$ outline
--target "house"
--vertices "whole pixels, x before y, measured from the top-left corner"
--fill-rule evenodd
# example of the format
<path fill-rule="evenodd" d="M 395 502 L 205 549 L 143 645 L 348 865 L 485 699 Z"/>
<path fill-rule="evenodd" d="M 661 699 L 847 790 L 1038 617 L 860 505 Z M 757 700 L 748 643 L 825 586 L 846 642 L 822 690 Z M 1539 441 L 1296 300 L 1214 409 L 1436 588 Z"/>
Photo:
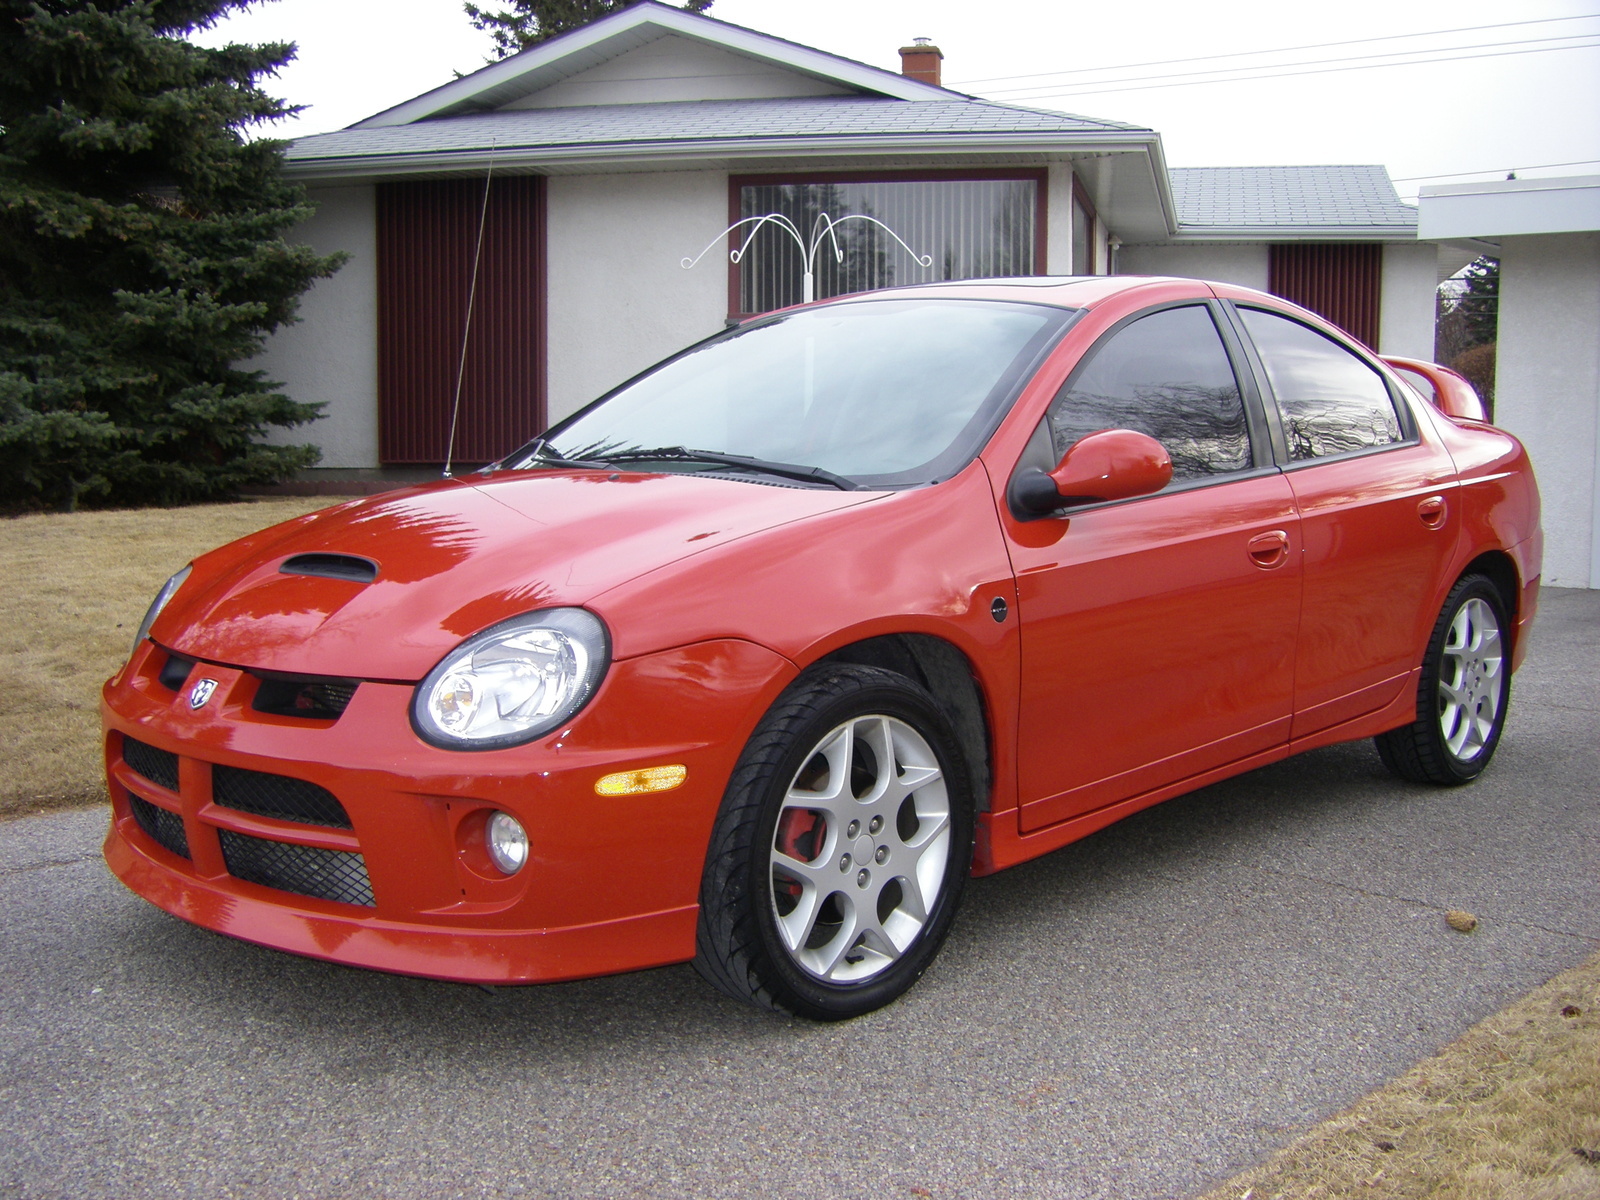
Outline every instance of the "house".
<path fill-rule="evenodd" d="M 1464 241 L 1496 256 L 1501 264 L 1495 392 L 1496 422 L 1518 435 L 1528 447 L 1540 481 L 1545 535 L 1544 582 L 1554 586 L 1600 588 L 1600 176 L 1501 181 L 1424 187 L 1419 198 L 1420 228 L 1427 238 Z"/>
<path fill-rule="evenodd" d="M 1415 217 L 1377 166 L 1168 170 L 1158 132 L 1135 125 L 994 103 L 940 87 L 941 51 L 924 43 L 903 48 L 900 75 L 647 0 L 339 131 L 298 140 L 288 151 L 287 173 L 306 184 L 319 209 L 300 234 L 320 251 L 346 250 L 350 262 L 304 298 L 300 323 L 277 334 L 258 363 L 298 400 L 326 402 L 326 415 L 308 433 L 322 448 L 324 469 L 355 473 L 488 461 L 665 355 L 720 329 L 728 319 L 801 301 L 805 286 L 802 247 L 773 224 L 757 230 L 737 266 L 728 261 L 752 226 L 727 236 L 736 221 L 782 212 L 808 237 L 821 213 L 844 221 L 816 252 L 817 295 L 938 279 L 1001 275 L 1136 272 L 1213 277 L 1269 289 L 1327 314 L 1381 351 L 1431 357 L 1437 249 L 1416 241 Z M 452 409 L 459 379 L 461 403 L 452 443 Z"/>

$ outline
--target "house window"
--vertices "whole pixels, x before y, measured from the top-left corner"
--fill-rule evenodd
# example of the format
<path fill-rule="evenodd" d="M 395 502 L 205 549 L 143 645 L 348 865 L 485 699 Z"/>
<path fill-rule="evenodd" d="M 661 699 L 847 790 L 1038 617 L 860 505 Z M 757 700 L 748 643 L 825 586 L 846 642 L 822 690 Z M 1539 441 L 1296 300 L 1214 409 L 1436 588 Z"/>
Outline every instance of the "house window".
<path fill-rule="evenodd" d="M 733 221 L 779 212 L 794 222 L 809 245 L 821 213 L 837 222 L 846 217 L 870 217 L 882 223 L 910 247 L 909 253 L 888 231 L 868 220 L 846 220 L 836 230 L 838 255 L 832 240 L 825 236 L 814 257 L 814 299 L 879 288 L 937 281 L 1036 274 L 1042 264 L 1044 172 L 1016 172 L 1003 175 L 952 173 L 912 178 L 818 177 L 737 177 L 731 180 Z M 758 232 L 730 279 L 733 315 L 758 313 L 803 302 L 804 257 L 792 237 L 769 224 Z M 731 243 L 737 249 L 749 234 L 749 226 L 735 233 Z M 933 258 L 924 268 L 912 254 Z"/>

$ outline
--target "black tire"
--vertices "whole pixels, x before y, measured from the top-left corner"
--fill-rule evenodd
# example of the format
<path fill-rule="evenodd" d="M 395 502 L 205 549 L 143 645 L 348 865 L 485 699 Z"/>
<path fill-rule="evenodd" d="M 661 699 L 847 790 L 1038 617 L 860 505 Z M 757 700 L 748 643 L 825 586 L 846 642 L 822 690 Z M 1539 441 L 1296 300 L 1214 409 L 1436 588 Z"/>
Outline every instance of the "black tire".
<path fill-rule="evenodd" d="M 1459 786 L 1476 778 L 1491 761 L 1506 721 L 1510 695 L 1509 625 L 1501 593 L 1487 577 L 1468 574 L 1458 581 L 1446 598 L 1428 644 L 1418 691 L 1417 719 L 1411 724 L 1377 736 L 1374 740 L 1382 761 L 1394 773 L 1410 781 Z"/>
<path fill-rule="evenodd" d="M 970 866 L 974 818 L 968 766 L 951 723 L 925 689 L 895 671 L 855 664 L 823 664 L 807 671 L 783 693 L 758 725 L 733 772 L 711 838 L 701 888 L 696 970 L 734 999 L 818 1020 L 848 1019 L 878 1009 L 906 991 L 930 965 L 950 929 Z M 893 758 L 893 775 L 878 768 L 885 747 Z"/>

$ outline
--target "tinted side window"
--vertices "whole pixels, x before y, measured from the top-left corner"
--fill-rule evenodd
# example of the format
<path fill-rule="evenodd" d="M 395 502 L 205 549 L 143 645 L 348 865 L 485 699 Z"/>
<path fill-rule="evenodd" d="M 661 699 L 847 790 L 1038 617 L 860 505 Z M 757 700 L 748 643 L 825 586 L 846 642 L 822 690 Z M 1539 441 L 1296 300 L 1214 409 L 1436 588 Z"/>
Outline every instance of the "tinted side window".
<path fill-rule="evenodd" d="M 1248 430 L 1239 386 L 1209 311 L 1202 304 L 1158 311 L 1126 325 L 1093 348 L 1088 366 L 1072 378 L 1052 403 L 1048 418 L 1057 459 L 1085 434 L 1112 428 L 1132 429 L 1158 439 L 1171 455 L 1174 479 L 1193 479 L 1245 469 L 1251 465 Z"/>
<path fill-rule="evenodd" d="M 1291 459 L 1307 460 L 1400 442 L 1403 436 L 1387 386 L 1377 372 L 1339 344 L 1297 321 L 1261 310 L 1241 307 L 1238 311 L 1264 363 L 1277 400 Z"/>

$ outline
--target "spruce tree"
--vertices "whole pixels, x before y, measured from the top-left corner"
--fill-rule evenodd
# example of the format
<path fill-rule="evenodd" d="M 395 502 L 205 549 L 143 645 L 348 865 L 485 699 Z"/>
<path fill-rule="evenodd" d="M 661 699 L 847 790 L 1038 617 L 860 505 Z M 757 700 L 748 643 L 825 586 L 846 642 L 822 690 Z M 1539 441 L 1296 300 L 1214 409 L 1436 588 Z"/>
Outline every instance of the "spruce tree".
<path fill-rule="evenodd" d="M 302 190 L 281 177 L 283 142 L 249 137 L 261 124 L 295 111 L 263 91 L 259 83 L 293 56 L 292 44 L 201 48 L 183 39 L 249 0 L 0 0 L 0 503 L 9 508 L 46 505 L 178 503 L 226 497 L 243 485 L 284 478 L 319 456 L 312 446 L 268 446 L 258 439 L 272 427 L 294 427 L 316 418 L 318 406 L 293 402 L 247 363 L 269 332 L 291 320 L 299 294 L 341 262 L 286 243 L 284 233 L 311 213 Z"/>
<path fill-rule="evenodd" d="M 513 0 L 512 7 L 493 10 L 466 2 L 464 8 L 474 27 L 489 33 L 494 43 L 495 60 L 502 59 L 543 41 L 572 30 L 627 7 L 637 0 Z M 701 14 L 711 7 L 712 0 L 686 0 L 680 7 Z"/>
<path fill-rule="evenodd" d="M 1498 260 L 1481 256 L 1468 266 L 1459 276 L 1465 283 L 1456 300 L 1456 306 L 1461 314 L 1471 345 L 1482 345 L 1496 342 L 1497 335 L 1500 269 Z"/>

